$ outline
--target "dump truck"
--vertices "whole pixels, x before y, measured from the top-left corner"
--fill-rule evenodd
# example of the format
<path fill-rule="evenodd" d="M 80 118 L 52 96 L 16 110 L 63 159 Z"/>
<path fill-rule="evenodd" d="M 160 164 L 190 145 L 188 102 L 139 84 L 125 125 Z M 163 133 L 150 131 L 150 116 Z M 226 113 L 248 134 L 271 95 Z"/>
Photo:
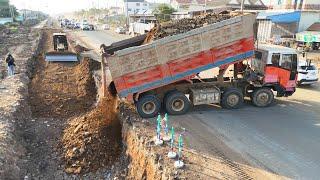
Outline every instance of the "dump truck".
<path fill-rule="evenodd" d="M 52 39 L 53 37 L 53 43 L 54 51 L 48 52 L 45 55 L 45 60 L 51 62 L 70 62 L 78 61 L 77 55 L 75 53 L 68 51 L 68 47 L 69 47 L 67 38 L 66 33 L 62 33 L 61 32 L 57 33 L 53 33 Z"/>
<path fill-rule="evenodd" d="M 241 107 L 244 101 L 244 97 L 249 97 L 255 106 L 262 107 L 270 106 L 274 98 L 274 92 L 277 92 L 277 96 L 290 96 L 295 92 L 296 70 L 294 59 L 286 59 L 286 65 L 285 69 L 279 65 L 272 65 L 273 54 L 265 50 L 257 51 L 255 44 L 255 14 L 243 14 L 222 21 L 200 27 L 187 32 L 155 40 L 148 44 L 144 44 L 146 35 L 132 38 L 102 48 L 103 56 L 102 63 L 104 87 L 108 86 L 111 92 L 115 93 L 121 98 L 125 98 L 135 104 L 137 111 L 141 117 L 146 118 L 154 117 L 163 110 L 168 113 L 174 115 L 186 114 L 192 105 L 211 104 L 219 104 L 223 107 L 231 109 Z M 200 72 L 212 69 L 219 68 L 218 76 L 210 78 L 202 78 L 198 76 Z M 106 75 L 108 70 L 108 66 L 113 80 L 106 86 Z M 233 65 L 233 77 L 224 77 L 225 72 Z M 254 59 L 255 55 L 261 57 Z M 253 58 L 254 64 L 250 63 Z"/>

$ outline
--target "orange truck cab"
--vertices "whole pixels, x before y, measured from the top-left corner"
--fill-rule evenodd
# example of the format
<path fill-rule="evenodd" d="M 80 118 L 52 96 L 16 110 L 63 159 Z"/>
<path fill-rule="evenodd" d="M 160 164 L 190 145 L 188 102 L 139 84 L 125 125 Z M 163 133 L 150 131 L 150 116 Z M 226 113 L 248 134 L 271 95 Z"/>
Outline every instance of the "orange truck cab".
<path fill-rule="evenodd" d="M 281 46 L 265 44 L 260 44 L 256 49 L 254 58 L 251 62 L 251 66 L 255 71 L 263 76 L 263 85 L 266 86 L 272 87 L 273 90 L 277 91 L 277 96 L 279 97 L 292 95 L 295 91 L 297 79 L 297 68 L 298 56 L 296 51 L 297 50 Z"/>

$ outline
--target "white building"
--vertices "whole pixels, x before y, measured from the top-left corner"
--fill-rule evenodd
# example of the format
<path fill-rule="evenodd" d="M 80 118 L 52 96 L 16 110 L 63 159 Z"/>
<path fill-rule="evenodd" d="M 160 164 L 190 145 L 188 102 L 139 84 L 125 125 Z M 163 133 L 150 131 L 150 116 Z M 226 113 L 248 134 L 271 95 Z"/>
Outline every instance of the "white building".
<path fill-rule="evenodd" d="M 258 32 L 258 39 L 262 41 L 268 41 L 272 39 L 283 37 L 293 37 L 298 32 L 304 31 L 313 24 L 320 21 L 320 0 L 284 0 L 280 1 L 276 0 L 272 0 L 271 4 L 265 4 L 272 10 L 264 11 L 260 11 L 257 18 L 259 23 Z"/>
<path fill-rule="evenodd" d="M 143 0 L 124 0 L 124 5 L 123 3 L 124 9 L 124 13 L 127 15 L 144 14 L 149 11 L 150 7 L 150 5 L 147 1 Z"/>

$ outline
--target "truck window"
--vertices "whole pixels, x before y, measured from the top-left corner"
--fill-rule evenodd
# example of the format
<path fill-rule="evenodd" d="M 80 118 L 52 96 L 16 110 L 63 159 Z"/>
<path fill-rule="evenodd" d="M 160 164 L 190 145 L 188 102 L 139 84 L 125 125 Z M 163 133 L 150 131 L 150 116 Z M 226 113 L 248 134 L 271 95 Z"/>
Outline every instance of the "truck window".
<path fill-rule="evenodd" d="M 292 70 L 296 70 L 297 68 L 297 55 L 295 54 L 283 54 L 282 56 L 281 67 L 285 69 Z"/>
<path fill-rule="evenodd" d="M 316 70 L 316 67 L 313 65 L 309 65 L 311 66 L 301 66 L 299 67 L 303 70 Z"/>
<path fill-rule="evenodd" d="M 280 53 L 273 53 L 272 56 L 271 60 L 272 64 L 272 66 L 279 67 L 280 57 Z"/>

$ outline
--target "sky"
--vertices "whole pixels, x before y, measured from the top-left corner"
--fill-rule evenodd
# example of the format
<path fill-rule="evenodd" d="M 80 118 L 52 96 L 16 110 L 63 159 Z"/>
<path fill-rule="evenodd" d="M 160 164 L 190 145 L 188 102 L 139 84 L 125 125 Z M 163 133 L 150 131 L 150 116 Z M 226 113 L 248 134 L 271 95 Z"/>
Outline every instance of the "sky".
<path fill-rule="evenodd" d="M 26 9 L 37 10 L 42 11 L 49 14 L 56 14 L 75 11 L 77 10 L 86 9 L 93 7 L 101 7 L 99 8 L 114 6 L 119 6 L 123 0 L 10 0 L 10 4 L 16 5 L 15 6 L 19 9 Z M 171 1 L 169 0 L 148 0 L 146 1 L 153 2 L 164 3 L 168 3 Z M 265 3 L 269 3 L 271 1 L 269 0 L 261 0 Z"/>
<path fill-rule="evenodd" d="M 43 11 L 49 14 L 57 14 L 67 12 L 71 12 L 77 10 L 86 9 L 92 7 L 101 7 L 119 6 L 121 2 L 124 2 L 121 0 L 10 0 L 10 4 L 16 5 L 15 6 L 19 9 L 25 9 L 38 10 Z M 171 0 L 148 0 L 148 1 L 153 2 L 157 2 L 161 3 L 168 2 Z"/>

